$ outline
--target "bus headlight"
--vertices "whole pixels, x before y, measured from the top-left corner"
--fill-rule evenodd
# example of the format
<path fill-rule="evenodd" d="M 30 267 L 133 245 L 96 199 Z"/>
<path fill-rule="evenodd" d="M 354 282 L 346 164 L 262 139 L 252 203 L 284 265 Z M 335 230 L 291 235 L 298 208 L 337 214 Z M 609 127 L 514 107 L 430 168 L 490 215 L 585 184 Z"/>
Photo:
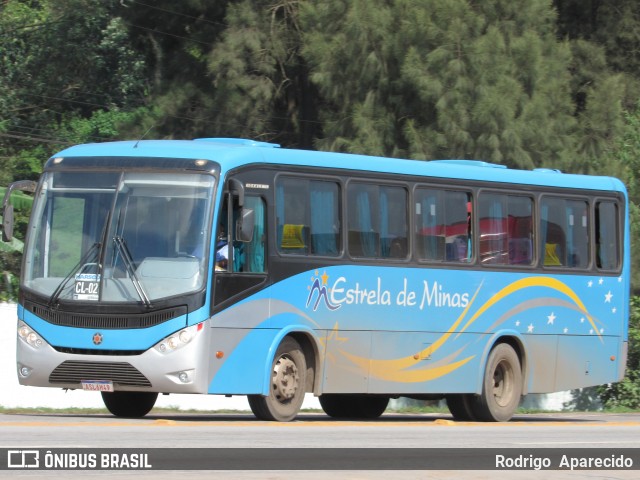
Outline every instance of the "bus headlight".
<path fill-rule="evenodd" d="M 190 343 L 195 337 L 204 327 L 204 323 L 199 323 L 199 324 L 191 326 L 174 333 L 167 337 L 153 347 L 159 352 L 165 354 L 176 350 Z"/>
<path fill-rule="evenodd" d="M 40 347 L 44 344 L 44 340 L 33 330 L 29 326 L 20 320 L 18 323 L 18 337 L 23 341 L 31 346 L 36 348 Z"/>

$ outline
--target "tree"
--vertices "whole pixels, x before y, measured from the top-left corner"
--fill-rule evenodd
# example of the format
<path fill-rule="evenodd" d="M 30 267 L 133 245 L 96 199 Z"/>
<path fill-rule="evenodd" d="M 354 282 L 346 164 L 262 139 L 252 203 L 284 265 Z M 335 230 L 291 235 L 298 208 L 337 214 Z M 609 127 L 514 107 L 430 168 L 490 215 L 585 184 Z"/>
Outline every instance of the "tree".
<path fill-rule="evenodd" d="M 621 179 L 627 187 L 630 205 L 629 211 L 631 232 L 631 279 L 632 289 L 636 294 L 640 294 L 640 102 L 634 109 L 624 112 L 623 125 L 615 138 L 611 143 L 607 152 L 594 163 L 592 170 L 596 173 L 615 176 Z"/>
<path fill-rule="evenodd" d="M 141 105 L 144 101 L 144 62 L 130 46 L 126 27 L 120 18 L 112 15 L 117 1 L 75 0 L 64 2 L 45 0 L 38 2 L 7 0 L 0 5 L 0 50 L 4 51 L 0 59 L 0 106 L 5 114 L 0 122 L 0 156 L 6 158 L 3 181 L 20 174 L 20 178 L 37 178 L 43 163 L 51 153 L 71 142 L 58 132 L 58 125 L 73 118 L 88 118 L 96 109 L 115 110 Z"/>
<path fill-rule="evenodd" d="M 316 92 L 309 80 L 308 68 L 301 54 L 301 28 L 298 16 L 299 1 L 295 0 L 286 0 L 275 3 L 271 0 L 261 1 L 245 0 L 229 6 L 225 20 L 228 25 L 220 41 L 209 53 L 209 69 L 213 78 L 213 105 L 216 111 L 216 132 L 226 136 L 240 136 L 274 141 L 301 148 L 310 148 L 318 126 L 316 119 Z"/>
<path fill-rule="evenodd" d="M 571 40 L 582 39 L 604 47 L 607 62 L 612 68 L 614 72 L 625 72 L 637 78 L 640 67 L 640 4 L 635 0 L 554 0 L 554 5 L 558 12 L 558 34 Z"/>
<path fill-rule="evenodd" d="M 629 337 L 627 362 L 625 378 L 619 382 L 599 387 L 599 391 L 600 397 L 605 407 L 611 408 L 618 407 L 625 407 L 631 409 L 636 409 L 640 408 L 640 297 L 636 296 L 631 299 L 631 304 L 629 324 Z"/>
<path fill-rule="evenodd" d="M 216 135 L 217 120 L 220 115 L 212 101 L 213 91 L 207 65 L 209 52 L 219 43 L 221 34 L 227 27 L 224 18 L 229 1 L 186 0 L 178 2 L 170 0 L 142 1 L 122 0 L 113 13 L 121 16 L 128 29 L 131 46 L 143 57 L 147 69 L 144 73 L 146 105 L 148 109 L 145 115 L 141 116 L 134 131 L 138 138 L 144 135 L 154 138 L 190 138 Z"/>
<path fill-rule="evenodd" d="M 18 290 L 18 274 L 22 258 L 21 254 L 23 246 L 23 233 L 26 229 L 28 218 L 32 203 L 32 197 L 18 191 L 12 193 L 11 203 L 14 207 L 14 222 L 16 226 L 16 235 L 11 242 L 7 243 L 0 241 L 0 302 L 15 300 Z M 5 189 L 0 186 L 0 199 L 4 199 Z"/>
<path fill-rule="evenodd" d="M 559 38 L 566 39 L 572 49 L 571 74 L 571 94 L 575 107 L 575 115 L 579 125 L 579 135 L 575 158 L 568 166 L 573 171 L 590 172 L 609 171 L 616 166 L 602 163 L 602 158 L 612 147 L 623 125 L 623 112 L 634 108 L 640 93 L 640 79 L 638 75 L 640 67 L 640 4 L 634 0 L 554 0 L 558 12 L 557 33 Z"/>
<path fill-rule="evenodd" d="M 469 2 L 465 0 L 365 1 L 346 2 L 334 0 L 330 2 L 308 2 L 304 7 L 305 54 L 313 68 L 313 79 L 323 96 L 324 139 L 317 143 L 321 148 L 428 159 L 445 157 L 476 158 L 524 168 L 539 166 L 561 166 L 574 146 L 575 121 L 569 92 L 570 80 L 568 69 L 571 53 L 566 43 L 556 41 L 554 11 L 545 0 L 520 1 Z"/>
<path fill-rule="evenodd" d="M 131 48 L 127 29 L 122 19 L 113 14 L 118 1 L 74 0 L 63 2 L 44 0 L 37 2 L 5 0 L 0 6 L 0 107 L 3 114 L 0 121 L 0 180 L 4 186 L 15 179 L 36 179 L 48 157 L 62 147 L 77 141 L 92 141 L 110 139 L 120 134 L 117 126 L 132 119 L 122 111 L 144 105 L 145 66 L 140 55 Z M 1 297 L 5 299 L 17 293 L 16 288 L 9 288 L 3 279 L 10 278 L 8 285 L 15 286 L 21 256 L 4 245 L 0 255 Z M 15 236 L 23 240 L 29 210 L 17 210 Z"/>
<path fill-rule="evenodd" d="M 402 156 L 406 155 L 408 144 L 402 132 L 403 126 L 410 118 L 410 112 L 404 108 L 416 103 L 403 88 L 401 65 L 405 51 L 401 31 L 408 26 L 402 24 L 408 20 L 407 15 L 411 16 L 411 22 L 421 23 L 424 5 L 416 6 L 413 12 L 407 12 L 403 2 L 395 2 L 357 0 L 350 2 L 339 0 L 322 2 L 306 2 L 301 5 L 301 21 L 304 42 L 303 55 L 311 66 L 311 79 L 321 94 L 320 113 L 324 134 L 316 141 L 318 149 L 382 155 Z"/>

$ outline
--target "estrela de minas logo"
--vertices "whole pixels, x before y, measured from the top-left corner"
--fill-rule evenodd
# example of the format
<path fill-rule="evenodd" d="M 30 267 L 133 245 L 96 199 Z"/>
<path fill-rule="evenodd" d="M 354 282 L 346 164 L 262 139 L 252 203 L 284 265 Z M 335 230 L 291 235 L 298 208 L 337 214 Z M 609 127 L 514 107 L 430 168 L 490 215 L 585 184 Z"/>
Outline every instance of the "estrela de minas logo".
<path fill-rule="evenodd" d="M 311 279 L 312 284 L 309 288 L 309 293 L 306 304 L 307 309 L 317 292 L 317 294 L 313 308 L 314 313 L 318 308 L 322 299 L 324 303 L 327 308 L 333 311 L 339 309 L 341 305 L 334 305 L 329 298 L 327 285 L 329 277 L 325 272 L 320 276 L 317 269 Z"/>

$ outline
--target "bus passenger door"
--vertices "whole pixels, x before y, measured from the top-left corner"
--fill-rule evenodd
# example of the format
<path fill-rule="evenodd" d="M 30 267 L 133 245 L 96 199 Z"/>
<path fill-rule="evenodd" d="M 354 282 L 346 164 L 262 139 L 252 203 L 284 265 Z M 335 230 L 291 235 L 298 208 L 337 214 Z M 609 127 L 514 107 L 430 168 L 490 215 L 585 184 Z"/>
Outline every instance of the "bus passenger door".
<path fill-rule="evenodd" d="M 238 192 L 239 181 L 232 186 L 225 198 L 218 219 L 215 250 L 214 311 L 218 311 L 222 307 L 226 307 L 256 291 L 266 282 L 266 210 L 264 198 L 256 195 L 244 195 L 244 191 Z"/>

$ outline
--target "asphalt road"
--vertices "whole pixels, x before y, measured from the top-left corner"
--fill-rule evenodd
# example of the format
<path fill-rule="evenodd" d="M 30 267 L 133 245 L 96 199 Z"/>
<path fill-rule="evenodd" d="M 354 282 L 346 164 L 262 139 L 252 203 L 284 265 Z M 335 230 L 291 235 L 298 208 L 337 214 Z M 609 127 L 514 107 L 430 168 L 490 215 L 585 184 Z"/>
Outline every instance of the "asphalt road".
<path fill-rule="evenodd" d="M 640 414 L 537 414 L 516 416 L 511 422 L 490 424 L 470 422 L 454 422 L 449 415 L 429 414 L 422 415 L 386 414 L 376 421 L 337 421 L 320 414 L 302 414 L 292 423 L 259 422 L 250 414 L 176 414 L 148 415 L 142 419 L 121 419 L 106 415 L 43 414 L 39 415 L 8 414 L 0 415 L 0 449 L 17 449 L 122 449 L 167 448 L 170 455 L 196 448 L 212 449 L 209 454 L 218 456 L 221 448 L 261 448 L 277 459 L 286 471 L 274 470 L 264 472 L 239 470 L 218 472 L 217 478 L 324 479 L 329 475 L 347 479 L 408 477 L 413 478 L 514 478 L 640 478 L 640 470 L 621 469 L 568 471 L 457 471 L 455 464 L 446 470 L 393 472 L 385 471 L 287 471 L 286 466 L 295 464 L 296 449 L 334 448 L 338 452 L 354 448 L 389 448 L 416 449 L 420 448 L 493 449 L 501 450 L 517 449 L 526 453 L 540 449 L 550 452 L 573 452 L 577 449 L 604 449 L 608 455 L 626 449 L 640 449 Z M 145 477 L 166 479 L 213 478 L 212 472 L 184 471 L 86 471 L 80 472 L 65 472 L 63 477 L 112 476 L 121 479 Z M 17 473 L 26 478 L 51 478 L 61 475 L 59 471 L 5 471 L 0 472 L 1 478 L 14 478 Z M 379 464 L 379 458 L 371 458 L 371 464 Z"/>

